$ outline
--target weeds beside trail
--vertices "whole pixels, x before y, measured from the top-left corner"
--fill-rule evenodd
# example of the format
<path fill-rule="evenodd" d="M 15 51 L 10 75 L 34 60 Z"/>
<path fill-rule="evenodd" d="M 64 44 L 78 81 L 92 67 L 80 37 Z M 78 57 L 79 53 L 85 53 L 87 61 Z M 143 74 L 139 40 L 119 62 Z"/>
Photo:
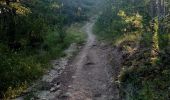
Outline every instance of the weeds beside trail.
<path fill-rule="evenodd" d="M 96 24 L 95 31 L 96 35 L 105 40 L 112 42 L 113 46 L 118 52 L 116 53 L 120 54 L 118 58 L 122 58 L 121 63 L 118 69 L 118 76 L 115 81 L 119 84 L 121 98 L 127 100 L 169 100 L 170 94 L 170 82 L 169 80 L 170 76 L 169 71 L 170 73 L 170 39 L 169 22 L 169 17 L 160 18 L 160 16 L 165 16 L 157 10 L 165 5 L 159 6 L 156 10 L 156 5 L 161 2 L 154 3 L 157 1 L 142 0 L 130 1 L 119 0 L 115 0 L 109 3 L 107 7 L 99 18 Z M 117 64 L 113 63 L 113 68 L 117 67 Z M 117 61 L 117 57 L 115 57 L 112 62 Z M 148 9 L 151 5 L 153 9 Z M 155 11 L 150 14 L 150 10 Z M 165 0 L 167 4 L 170 2 Z M 169 16 L 167 12 L 167 16 Z M 112 54 L 112 52 L 109 53 Z"/>
<path fill-rule="evenodd" d="M 118 100 L 119 98 L 119 93 L 117 88 L 115 84 L 113 83 L 112 78 L 113 73 L 112 72 L 112 66 L 110 66 L 109 56 L 109 52 L 112 50 L 108 44 L 102 43 L 98 41 L 93 33 L 92 29 L 95 21 L 93 19 L 91 22 L 87 22 L 87 23 L 82 29 L 88 36 L 87 40 L 85 44 L 75 58 L 70 61 L 72 62 L 69 63 L 64 71 L 64 72 L 60 77 L 62 78 L 58 78 L 61 80 L 61 87 L 55 92 L 58 93 L 57 91 L 61 91 L 59 93 L 54 99 L 63 100 L 69 99 L 70 100 L 75 100 L 79 99 L 83 100 L 87 99 L 102 100 L 111 100 L 113 99 Z"/>
<path fill-rule="evenodd" d="M 67 28 L 67 33 L 63 43 L 58 43 L 58 40 L 57 40 L 59 37 L 57 32 L 55 31 L 51 31 L 49 32 L 45 42 L 49 47 L 48 46 L 48 50 L 42 50 L 41 52 L 35 51 L 26 52 L 28 53 L 26 55 L 25 52 L 17 52 L 15 53 L 11 52 L 11 53 L 4 51 L 5 54 L 5 52 L 7 53 L 6 56 L 1 56 L 0 60 L 2 63 L 1 62 L 0 73 L 0 78 L 1 82 L 0 86 L 1 88 L 1 92 L 4 92 L 4 98 L 9 99 L 9 98 L 13 98 L 17 96 L 29 87 L 30 83 L 31 83 L 41 77 L 44 73 L 47 70 L 53 66 L 50 64 L 50 60 L 55 59 L 57 59 L 65 55 L 63 51 L 71 45 L 69 44 L 76 43 L 80 45 L 83 43 L 84 43 L 86 35 L 81 32 L 77 30 L 80 28 L 81 28 L 81 24 L 73 24 L 71 27 Z"/>

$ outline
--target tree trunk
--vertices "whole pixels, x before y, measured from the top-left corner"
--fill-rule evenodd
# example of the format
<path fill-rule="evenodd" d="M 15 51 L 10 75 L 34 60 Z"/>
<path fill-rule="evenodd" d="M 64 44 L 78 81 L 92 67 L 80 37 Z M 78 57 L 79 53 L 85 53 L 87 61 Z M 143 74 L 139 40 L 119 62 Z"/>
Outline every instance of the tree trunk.
<path fill-rule="evenodd" d="M 9 5 L 10 1 L 8 0 L 6 0 L 6 5 Z"/>

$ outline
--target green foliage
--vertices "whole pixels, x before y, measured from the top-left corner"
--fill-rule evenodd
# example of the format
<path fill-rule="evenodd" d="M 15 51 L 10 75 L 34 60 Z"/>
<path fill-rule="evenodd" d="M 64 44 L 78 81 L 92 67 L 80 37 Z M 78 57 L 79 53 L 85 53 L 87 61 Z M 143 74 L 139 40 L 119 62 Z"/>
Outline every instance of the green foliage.
<path fill-rule="evenodd" d="M 66 31 L 68 26 L 76 22 L 87 20 L 87 14 L 92 6 L 93 6 L 95 2 L 88 1 L 84 0 L 77 6 L 77 1 L 57 0 L 32 0 L 26 1 L 22 0 L 18 2 L 14 1 L 7 2 L 9 0 L 4 0 L 0 2 L 0 61 L 0 98 L 4 97 L 4 98 L 8 99 L 13 98 L 20 94 L 21 92 L 25 90 L 30 83 L 40 77 L 41 77 L 45 70 L 50 67 L 49 60 L 58 58 L 65 55 L 63 51 L 72 43 L 76 43 L 81 44 L 84 42 L 85 37 L 83 33 L 79 31 L 80 26 L 75 26 L 70 28 Z M 78 15 L 75 13 L 79 13 Z"/>
<path fill-rule="evenodd" d="M 158 0 L 157 2 L 154 0 L 115 0 L 108 3 L 112 5 L 106 6 L 106 8 L 98 19 L 94 30 L 98 36 L 108 40 L 109 37 L 109 41 L 113 41 L 114 45 L 117 45 L 118 49 L 122 52 L 123 63 L 122 64 L 119 77 L 120 89 L 121 97 L 126 100 L 168 100 L 170 91 L 169 92 L 170 83 L 169 78 L 170 78 L 169 74 L 170 67 L 169 69 L 170 64 L 166 62 L 168 62 L 170 58 L 168 57 L 169 55 L 170 38 L 169 37 L 169 17 L 165 16 L 169 12 L 162 12 L 165 6 L 169 9 L 169 6 L 161 4 L 165 1 L 167 5 L 170 2 L 167 0 Z M 160 1 L 162 2 L 159 6 Z"/>
<path fill-rule="evenodd" d="M 64 46 L 60 41 L 59 34 L 58 33 L 54 31 L 55 32 L 49 32 L 47 36 L 45 37 L 44 46 L 43 46 L 45 50 L 47 50 L 49 53 L 49 55 L 52 55 L 52 58 L 59 57 L 60 57 L 64 54 L 62 52 L 64 48 Z"/>
<path fill-rule="evenodd" d="M 112 7 L 109 3 L 106 8 L 107 9 L 104 9 L 103 13 L 100 15 L 95 25 L 94 30 L 94 31 L 99 38 L 100 39 L 108 40 L 109 41 L 113 40 L 122 35 L 123 35 L 123 33 L 122 29 L 125 28 L 126 24 L 123 21 L 120 16 L 116 15 L 118 14 L 118 11 L 116 9 L 112 9 Z"/>
<path fill-rule="evenodd" d="M 170 69 L 166 67 L 163 67 L 162 62 L 161 65 L 157 66 L 148 66 L 148 65 L 144 67 L 140 66 L 126 69 L 121 73 L 120 79 L 123 93 L 125 99 L 129 100 L 165 100 L 169 99 L 169 92 L 170 92 L 168 88 L 169 86 L 169 82 L 168 77 L 170 77 L 169 73 Z M 169 66 L 168 64 L 167 66 Z"/>
<path fill-rule="evenodd" d="M 85 33 L 81 31 L 83 30 L 80 30 L 83 24 L 80 24 L 76 23 L 72 25 L 71 24 L 70 28 L 67 28 L 69 29 L 65 32 L 67 33 L 65 40 L 67 43 L 71 42 L 74 43 L 78 43 L 76 44 L 81 45 L 85 42 L 86 34 L 83 34 Z"/>
<path fill-rule="evenodd" d="M 159 43 L 160 49 L 165 49 L 169 44 L 170 46 L 170 34 L 167 33 L 163 34 L 159 34 L 158 38 L 159 36 L 159 41 L 158 39 Z"/>
<path fill-rule="evenodd" d="M 38 55 L 30 56 L 19 53 L 8 52 L 4 52 L 1 55 L 0 62 L 1 60 L 0 69 L 0 78 L 1 82 L 0 87 L 0 91 L 2 91 L 6 90 L 10 87 L 15 88 L 15 87 L 20 85 L 24 82 L 28 82 L 28 83 L 42 75 L 42 73 L 47 66 L 46 60 L 44 63 L 37 59 L 39 58 Z"/>
<path fill-rule="evenodd" d="M 127 16 L 125 12 L 121 10 L 118 12 L 118 16 L 120 16 L 123 20 L 123 21 L 126 25 L 126 26 L 123 30 L 125 31 L 123 32 L 129 33 L 127 32 L 140 31 L 141 28 L 142 30 L 143 26 L 142 19 L 143 21 L 141 14 L 140 16 L 137 12 L 135 15 L 131 16 Z"/>

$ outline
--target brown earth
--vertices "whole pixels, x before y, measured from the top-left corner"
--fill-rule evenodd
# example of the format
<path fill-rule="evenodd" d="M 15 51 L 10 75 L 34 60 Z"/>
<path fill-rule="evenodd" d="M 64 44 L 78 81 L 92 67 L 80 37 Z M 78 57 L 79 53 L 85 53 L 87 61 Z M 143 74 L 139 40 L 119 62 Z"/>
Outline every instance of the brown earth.
<path fill-rule="evenodd" d="M 92 34 L 92 28 L 94 24 L 94 21 L 87 23 L 83 28 L 84 32 L 86 32 L 88 36 L 88 37 L 87 41 L 85 45 L 79 53 L 69 65 L 59 79 L 61 83 L 61 88 L 62 93 L 61 93 L 54 98 L 54 100 L 118 100 L 119 98 L 119 92 L 117 87 L 114 82 L 113 75 L 117 75 L 115 74 L 114 73 L 113 68 L 110 64 L 111 59 L 110 55 L 113 49 L 109 48 L 111 47 L 109 46 L 104 43 L 98 42 L 96 39 L 95 35 Z"/>
<path fill-rule="evenodd" d="M 122 57 L 121 54 L 118 49 L 114 48 L 108 44 L 98 41 L 97 40 L 95 36 L 92 32 L 92 29 L 95 22 L 94 19 L 93 20 L 89 22 L 85 25 L 83 27 L 81 30 L 86 33 L 88 37 L 86 42 L 84 46 L 81 48 L 79 53 L 72 57 L 69 56 L 58 60 L 55 60 L 52 62 L 54 67 L 43 76 L 41 80 L 36 83 L 27 90 L 26 95 L 18 98 L 15 100 L 26 100 L 23 98 L 28 98 L 32 100 L 120 100 L 119 95 L 119 91 L 118 86 L 115 81 L 118 79 L 118 76 L 121 64 Z M 80 48 L 73 44 L 67 51 L 68 54 L 75 54 L 72 52 L 75 52 L 76 48 Z"/>

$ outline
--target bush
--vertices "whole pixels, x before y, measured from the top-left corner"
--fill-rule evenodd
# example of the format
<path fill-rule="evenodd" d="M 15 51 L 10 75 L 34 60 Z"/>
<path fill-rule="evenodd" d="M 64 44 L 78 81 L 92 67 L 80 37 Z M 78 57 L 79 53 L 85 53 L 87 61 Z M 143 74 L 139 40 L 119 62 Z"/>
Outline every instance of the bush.
<path fill-rule="evenodd" d="M 22 54 L 10 52 L 8 52 L 4 55 L 5 54 L 1 54 L 0 62 L 0 81 L 1 79 L 0 89 L 1 93 L 6 91 L 9 87 L 14 88 L 24 83 L 24 82 L 28 82 L 28 83 L 40 77 L 44 71 L 44 70 L 47 66 L 47 64 L 39 61 L 36 56 L 30 56 L 32 55 L 26 56 Z"/>

